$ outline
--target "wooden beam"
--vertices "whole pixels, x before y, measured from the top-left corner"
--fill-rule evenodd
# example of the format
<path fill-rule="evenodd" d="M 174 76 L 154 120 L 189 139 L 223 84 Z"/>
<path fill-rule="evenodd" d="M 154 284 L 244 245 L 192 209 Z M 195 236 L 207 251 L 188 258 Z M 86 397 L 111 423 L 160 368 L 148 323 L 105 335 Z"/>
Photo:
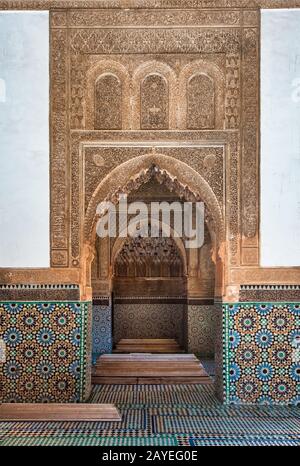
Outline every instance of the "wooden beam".
<path fill-rule="evenodd" d="M 47 404 L 43 403 L 2 403 L 0 406 L 0 421 L 83 421 L 105 421 L 118 422 L 122 420 L 119 412 L 113 404 L 98 404 L 56 403 L 51 403 Z"/>

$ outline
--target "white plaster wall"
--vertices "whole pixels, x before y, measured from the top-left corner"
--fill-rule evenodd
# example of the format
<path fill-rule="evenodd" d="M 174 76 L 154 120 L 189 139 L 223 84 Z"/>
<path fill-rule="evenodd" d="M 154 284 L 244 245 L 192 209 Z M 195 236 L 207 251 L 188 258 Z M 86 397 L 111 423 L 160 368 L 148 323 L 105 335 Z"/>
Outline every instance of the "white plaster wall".
<path fill-rule="evenodd" d="M 48 121 L 49 107 L 49 21 L 47 12 L 0 12 L 0 267 L 49 267 L 49 125 Z"/>
<path fill-rule="evenodd" d="M 300 10 L 289 10 L 262 10 L 261 74 L 261 266 L 300 266 Z"/>

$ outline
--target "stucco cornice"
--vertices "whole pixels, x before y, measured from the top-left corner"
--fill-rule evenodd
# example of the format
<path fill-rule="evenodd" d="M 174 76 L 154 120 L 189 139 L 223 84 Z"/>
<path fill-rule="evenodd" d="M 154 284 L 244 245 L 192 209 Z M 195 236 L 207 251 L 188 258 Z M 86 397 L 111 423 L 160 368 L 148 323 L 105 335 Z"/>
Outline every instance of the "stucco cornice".
<path fill-rule="evenodd" d="M 41 10 L 64 9 L 124 9 L 128 8 L 145 9 L 198 9 L 203 8 L 207 9 L 214 8 L 244 9 L 263 8 L 300 8 L 300 0 L 0 0 L 0 10 Z"/>

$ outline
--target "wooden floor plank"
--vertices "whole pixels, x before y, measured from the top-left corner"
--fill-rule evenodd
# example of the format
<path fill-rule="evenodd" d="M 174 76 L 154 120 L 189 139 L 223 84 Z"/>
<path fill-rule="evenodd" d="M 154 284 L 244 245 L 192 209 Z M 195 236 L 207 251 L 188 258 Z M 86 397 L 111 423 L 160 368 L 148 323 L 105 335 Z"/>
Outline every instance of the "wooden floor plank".
<path fill-rule="evenodd" d="M 93 370 L 92 379 L 92 383 L 96 384 L 105 383 L 197 383 L 211 383 L 212 379 L 208 375 L 198 359 L 192 354 L 182 354 L 178 355 L 166 354 L 130 354 L 117 355 L 117 354 L 100 356 Z"/>
<path fill-rule="evenodd" d="M 119 342 L 119 344 L 128 343 L 139 343 L 142 341 L 146 343 L 171 343 L 175 342 L 177 344 L 176 340 L 174 339 L 165 339 L 161 338 L 157 339 L 148 339 L 142 338 L 144 339 L 121 339 Z"/>
<path fill-rule="evenodd" d="M 119 412 L 115 406 L 111 404 L 96 404 L 62 403 L 63 404 L 53 403 L 46 404 L 44 403 L 2 403 L 0 406 L 0 421 L 109 421 L 118 422 L 122 420 Z"/>
<path fill-rule="evenodd" d="M 114 352 L 117 353 L 147 352 L 156 353 L 180 353 L 182 350 L 178 343 L 175 339 L 121 339 L 117 344 Z"/>
<path fill-rule="evenodd" d="M 194 354 L 176 354 L 172 355 L 168 354 L 157 354 L 159 355 L 148 353 L 139 353 L 119 354 L 113 353 L 115 354 L 103 354 L 101 357 L 101 361 L 110 361 L 117 360 L 115 361 L 124 360 L 153 360 L 155 361 L 162 360 L 179 361 L 184 360 L 195 361 L 199 361 Z"/>
<path fill-rule="evenodd" d="M 137 377 L 92 377 L 92 382 L 94 385 L 101 384 L 114 384 L 119 385 L 126 384 L 130 385 L 161 384 L 169 385 L 176 384 L 198 384 L 213 385 L 213 380 L 209 377 L 204 377 L 202 378 L 196 377 Z"/>

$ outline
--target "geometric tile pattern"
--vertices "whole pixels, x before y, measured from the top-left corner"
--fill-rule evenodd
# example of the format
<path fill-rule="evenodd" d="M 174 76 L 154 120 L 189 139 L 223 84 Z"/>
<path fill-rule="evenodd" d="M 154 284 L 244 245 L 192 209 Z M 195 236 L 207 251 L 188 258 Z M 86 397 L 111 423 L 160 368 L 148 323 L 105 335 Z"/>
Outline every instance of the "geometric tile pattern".
<path fill-rule="evenodd" d="M 86 332 L 88 303 L 75 302 L 5 302 L 0 305 L 0 337 L 5 345 L 5 362 L 0 363 L 0 401 L 5 402 L 13 401 L 18 402 L 69 402 L 83 400 L 86 371 Z"/>
<path fill-rule="evenodd" d="M 122 416 L 122 422 L 50 422 L 46 423 L 36 422 L 0 422 L 0 446 L 9 445 L 84 445 L 107 446 L 193 446 L 218 445 L 239 446 L 300 445 L 300 417 L 299 408 L 292 406 L 246 406 L 222 405 L 215 397 L 212 386 L 202 385 L 106 385 L 93 387 L 90 403 L 115 403 Z"/>
<path fill-rule="evenodd" d="M 224 346 L 225 356 L 224 360 L 225 398 L 227 403 L 299 404 L 300 403 L 300 303 L 237 303 L 224 305 Z"/>
<path fill-rule="evenodd" d="M 217 313 L 221 311 L 218 306 L 208 305 L 188 305 L 188 351 L 192 353 L 196 353 L 206 357 L 214 357 L 217 325 Z"/>
<path fill-rule="evenodd" d="M 93 304 L 93 308 L 92 335 L 92 343 L 93 363 L 96 361 L 99 355 L 112 352 L 112 332 L 111 307 L 104 305 Z"/>
<path fill-rule="evenodd" d="M 165 302 L 152 304 L 148 303 L 134 303 L 122 304 L 116 303 L 114 306 L 114 341 L 117 342 L 122 338 L 131 338 L 135 339 L 142 338 L 175 338 L 181 346 L 183 343 L 183 330 L 184 322 L 185 304 L 166 303 Z"/>

